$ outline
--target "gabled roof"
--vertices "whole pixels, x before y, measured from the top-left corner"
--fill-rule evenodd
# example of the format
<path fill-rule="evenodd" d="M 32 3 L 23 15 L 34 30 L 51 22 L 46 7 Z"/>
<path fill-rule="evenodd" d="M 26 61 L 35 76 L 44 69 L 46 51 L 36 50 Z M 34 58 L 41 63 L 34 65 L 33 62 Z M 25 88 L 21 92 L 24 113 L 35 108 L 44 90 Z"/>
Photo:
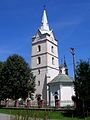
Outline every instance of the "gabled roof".
<path fill-rule="evenodd" d="M 73 83 L 73 78 L 65 74 L 60 74 L 53 79 L 53 80 L 48 83 L 48 84 L 57 83 Z"/>

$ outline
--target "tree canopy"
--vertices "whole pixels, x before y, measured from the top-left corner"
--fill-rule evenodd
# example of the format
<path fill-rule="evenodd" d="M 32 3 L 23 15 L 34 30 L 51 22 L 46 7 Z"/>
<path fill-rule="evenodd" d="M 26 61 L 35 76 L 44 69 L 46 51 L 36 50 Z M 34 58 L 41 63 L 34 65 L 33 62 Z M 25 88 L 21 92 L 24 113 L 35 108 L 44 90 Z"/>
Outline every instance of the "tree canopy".
<path fill-rule="evenodd" d="M 80 63 L 78 63 L 76 71 L 76 78 L 75 85 L 75 89 L 77 92 L 79 98 L 87 100 L 88 99 L 90 99 L 90 65 L 89 61 L 82 61 L 81 59 Z"/>
<path fill-rule="evenodd" d="M 76 75 L 74 83 L 75 87 L 76 96 L 76 100 L 78 103 L 77 108 L 80 108 L 79 112 L 80 112 L 85 109 L 87 112 L 87 110 L 90 106 L 90 62 L 88 61 L 79 60 L 81 61 L 79 62 L 76 68 Z"/>
<path fill-rule="evenodd" d="M 2 81 L 0 77 L 0 99 L 0 100 L 3 99 L 3 92 L 4 92 L 2 88 Z M 2 75 L 2 70 L 4 66 L 4 62 L 0 62 L 0 76 Z"/>
<path fill-rule="evenodd" d="M 31 94 L 29 93 L 34 93 L 35 89 L 35 76 L 33 76 L 33 73 L 31 71 L 29 66 L 21 56 L 14 54 L 16 55 L 9 56 L 5 63 L 0 76 L 1 82 L 2 80 L 1 84 L 3 87 L 4 94 L 3 92 L 4 99 L 5 98 L 9 98 L 16 99 L 21 98 L 26 99 L 24 98 L 28 97 L 28 93 Z"/>

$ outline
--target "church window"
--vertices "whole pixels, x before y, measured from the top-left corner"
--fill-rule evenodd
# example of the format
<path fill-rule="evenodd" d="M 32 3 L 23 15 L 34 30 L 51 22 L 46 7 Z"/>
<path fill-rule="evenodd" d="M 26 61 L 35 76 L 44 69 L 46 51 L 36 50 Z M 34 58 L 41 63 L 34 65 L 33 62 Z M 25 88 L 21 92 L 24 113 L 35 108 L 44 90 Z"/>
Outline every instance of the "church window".
<path fill-rule="evenodd" d="M 38 69 L 38 76 L 40 73 L 40 69 Z"/>
<path fill-rule="evenodd" d="M 40 81 L 38 81 L 38 86 L 40 86 Z"/>
<path fill-rule="evenodd" d="M 52 42 L 53 41 L 53 37 L 51 37 Z"/>
<path fill-rule="evenodd" d="M 52 57 L 52 63 L 54 66 L 54 57 Z"/>
<path fill-rule="evenodd" d="M 60 70 L 60 73 L 62 73 L 62 70 Z"/>
<path fill-rule="evenodd" d="M 37 64 L 40 64 L 41 62 L 41 58 L 39 56 L 37 59 Z"/>
<path fill-rule="evenodd" d="M 58 92 L 55 92 L 55 97 L 54 95 L 56 101 L 57 99 L 58 101 Z"/>
<path fill-rule="evenodd" d="M 54 47 L 52 45 L 51 47 L 51 51 L 53 54 L 54 50 Z"/>
<path fill-rule="evenodd" d="M 42 46 L 38 45 L 37 50 L 37 52 L 40 52 L 41 51 L 41 47 Z"/>

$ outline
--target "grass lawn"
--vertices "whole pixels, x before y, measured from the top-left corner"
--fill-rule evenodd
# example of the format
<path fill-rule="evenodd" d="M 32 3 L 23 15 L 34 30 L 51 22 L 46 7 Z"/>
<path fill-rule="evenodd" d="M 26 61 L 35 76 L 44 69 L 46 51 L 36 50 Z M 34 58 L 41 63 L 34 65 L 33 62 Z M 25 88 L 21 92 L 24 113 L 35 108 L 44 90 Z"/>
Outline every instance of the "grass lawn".
<path fill-rule="evenodd" d="M 60 111 L 56 111 L 48 110 L 50 111 L 40 110 L 31 110 L 17 109 L 0 109 L 0 113 L 2 113 L 14 115 L 17 116 L 15 115 L 20 116 L 26 117 L 26 116 L 34 118 L 43 118 L 43 120 L 47 120 L 45 118 L 56 120 L 90 120 L 90 117 L 80 119 L 80 118 L 73 117 L 72 115 L 66 115 L 64 114 Z"/>

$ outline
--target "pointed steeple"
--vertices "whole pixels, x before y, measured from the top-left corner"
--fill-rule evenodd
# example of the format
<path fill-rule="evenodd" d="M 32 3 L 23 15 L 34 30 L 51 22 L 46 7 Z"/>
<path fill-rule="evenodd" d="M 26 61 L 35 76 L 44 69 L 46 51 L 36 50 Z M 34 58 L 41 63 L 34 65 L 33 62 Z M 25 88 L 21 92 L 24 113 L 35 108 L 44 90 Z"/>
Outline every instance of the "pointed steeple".
<path fill-rule="evenodd" d="M 43 31 L 45 33 L 46 32 L 50 32 L 50 30 L 48 22 L 47 16 L 45 8 L 44 9 L 42 18 L 42 22 L 41 26 L 40 31 Z"/>
<path fill-rule="evenodd" d="M 64 67 L 67 67 L 65 56 L 64 57 Z"/>
<path fill-rule="evenodd" d="M 64 55 L 64 62 L 65 72 L 68 76 L 68 69 L 65 57 Z"/>

